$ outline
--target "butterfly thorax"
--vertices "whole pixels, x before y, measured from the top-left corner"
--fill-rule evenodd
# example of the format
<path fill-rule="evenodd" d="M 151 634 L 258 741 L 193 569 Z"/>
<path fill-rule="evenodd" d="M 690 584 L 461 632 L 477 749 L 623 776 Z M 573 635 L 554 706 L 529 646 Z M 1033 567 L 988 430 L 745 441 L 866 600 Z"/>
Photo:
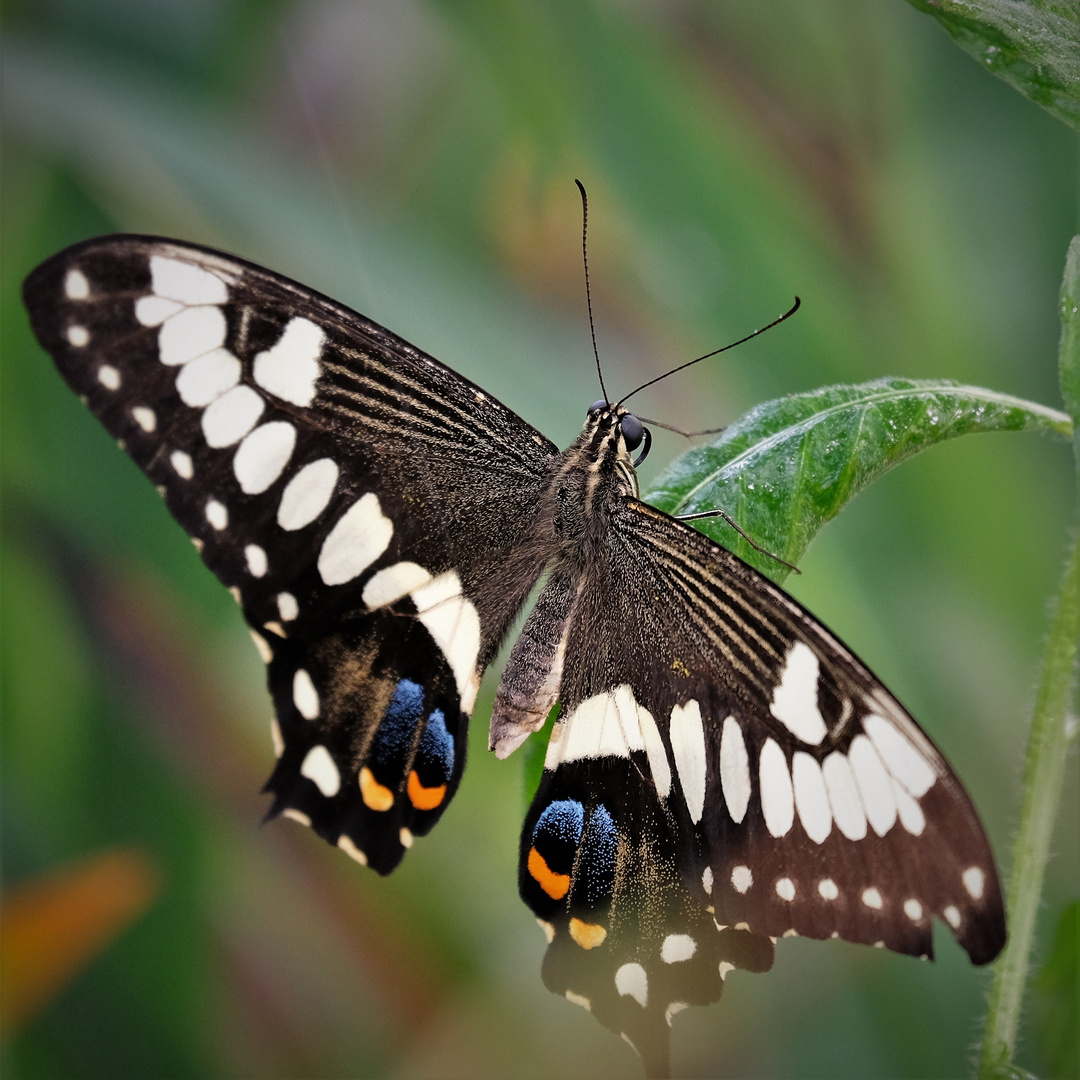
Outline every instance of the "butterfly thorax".
<path fill-rule="evenodd" d="M 582 432 L 557 462 L 549 490 L 552 501 L 552 524 L 555 540 L 563 557 L 573 561 L 588 560 L 594 544 L 605 534 L 613 506 L 620 498 L 640 496 L 637 475 L 622 427 L 624 417 L 630 414 L 620 406 L 608 406 L 601 410 L 590 409 Z"/>

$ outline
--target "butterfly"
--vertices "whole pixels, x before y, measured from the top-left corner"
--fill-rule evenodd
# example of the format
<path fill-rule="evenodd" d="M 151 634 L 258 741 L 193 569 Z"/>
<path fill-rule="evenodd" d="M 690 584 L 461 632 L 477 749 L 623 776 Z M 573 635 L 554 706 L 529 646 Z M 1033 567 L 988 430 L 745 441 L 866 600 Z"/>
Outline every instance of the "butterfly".
<path fill-rule="evenodd" d="M 34 332 L 69 384 L 150 478 L 206 563 L 239 602 L 265 666 L 275 714 L 269 815 L 298 820 L 358 861 L 386 875 L 439 819 L 462 781 L 468 725 L 482 677 L 537 584 L 543 582 L 502 674 L 491 717 L 490 748 L 506 758 L 559 707 L 540 784 L 520 835 L 519 888 L 547 937 L 544 983 L 632 1042 L 652 1075 L 666 1071 L 670 1020 L 682 1007 L 716 1001 L 730 969 L 767 970 L 779 937 L 843 938 L 925 958 L 932 956 L 932 921 L 941 918 L 977 965 L 995 958 L 1005 939 L 1004 907 L 992 853 L 974 808 L 956 775 L 915 721 L 853 653 L 782 589 L 692 527 L 640 501 L 635 455 L 649 431 L 623 404 L 601 400 L 589 407 L 582 432 L 565 452 L 476 385 L 368 319 L 302 285 L 233 256 L 172 239 L 117 234 L 76 244 L 33 270 L 23 289 Z"/>

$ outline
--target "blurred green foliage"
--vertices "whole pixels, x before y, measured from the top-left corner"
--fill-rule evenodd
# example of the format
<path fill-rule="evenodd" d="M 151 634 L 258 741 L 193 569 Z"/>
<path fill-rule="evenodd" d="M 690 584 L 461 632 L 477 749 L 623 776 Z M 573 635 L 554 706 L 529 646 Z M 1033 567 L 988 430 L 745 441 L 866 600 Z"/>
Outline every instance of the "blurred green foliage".
<path fill-rule="evenodd" d="M 783 328 L 642 394 L 641 411 L 692 430 L 731 421 L 757 402 L 835 382 L 946 377 L 1057 407 L 1055 301 L 1065 248 L 1076 227 L 1076 138 L 1055 119 L 970 63 L 929 20 L 897 0 L 735 2 L 574 0 L 256 3 L 239 0 L 37 0 L 5 9 L 1 313 L 3 800 L 4 880 L 13 884 L 119 843 L 145 850 L 163 874 L 159 900 L 0 1051 L 4 1074 L 23 1077 L 522 1076 L 638 1074 L 632 1051 L 539 983 L 543 938 L 515 893 L 522 768 L 485 754 L 490 675 L 475 714 L 470 769 L 447 817 L 389 880 L 376 879 L 287 821 L 259 829 L 260 786 L 272 763 L 262 671 L 232 602 L 209 576 L 144 479 L 67 390 L 31 338 L 17 295 L 25 272 L 61 246 L 110 229 L 165 233 L 231 250 L 293 276 L 367 313 L 480 383 L 564 445 L 597 395 L 582 294 L 577 175 L 591 190 L 591 261 L 601 354 L 613 393 L 751 330 L 800 294 L 804 309 Z M 1015 818 L 1023 747 L 1045 610 L 1073 500 L 1068 447 L 1033 434 L 954 441 L 895 470 L 852 503 L 809 551 L 792 591 L 868 661 L 923 723 L 965 779 L 1001 856 Z M 933 966 L 836 942 L 783 941 L 771 975 L 732 975 L 718 1007 L 679 1014 L 672 1035 L 676 1075 L 952 1077 L 967 1072 L 986 979 L 943 934 Z M 1080 892 L 1075 756 L 1045 894 L 1052 919 Z M 1060 1059 L 1057 1038 L 1035 1023 L 1023 1031 L 1019 1063 L 1046 1072 Z M 642 482 L 686 444 L 660 432 Z"/>

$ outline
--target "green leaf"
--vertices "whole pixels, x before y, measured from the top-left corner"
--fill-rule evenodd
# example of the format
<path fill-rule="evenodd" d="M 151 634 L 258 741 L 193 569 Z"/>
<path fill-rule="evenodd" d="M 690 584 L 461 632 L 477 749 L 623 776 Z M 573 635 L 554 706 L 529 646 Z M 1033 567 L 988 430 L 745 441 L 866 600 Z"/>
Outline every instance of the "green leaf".
<path fill-rule="evenodd" d="M 1072 239 L 1068 250 L 1060 295 L 1060 315 L 1062 327 L 1059 351 L 1059 375 L 1064 403 L 1073 420 L 1074 430 L 1074 445 L 1078 481 L 1080 481 L 1080 234 Z"/>
<path fill-rule="evenodd" d="M 985 67 L 1074 128 L 1080 129 L 1080 11 L 1073 0 L 908 0 L 913 6 L 937 19 L 959 45 Z"/>
<path fill-rule="evenodd" d="M 1042 1053 L 1052 1076 L 1080 1076 L 1080 1042 L 1077 1038 L 1077 1020 L 1080 1015 L 1080 901 L 1075 900 L 1063 911 L 1057 926 L 1049 956 L 1035 983 L 1036 1027 L 1039 1033 Z"/>
<path fill-rule="evenodd" d="M 816 532 L 837 513 L 848 500 L 892 466 L 934 444 L 964 434 L 988 431 L 1042 429 L 1072 436 L 1070 418 L 1056 410 L 981 388 L 940 380 L 929 381 L 887 378 L 863 384 L 834 386 L 757 405 L 710 445 L 694 448 L 669 465 L 644 497 L 647 501 L 673 515 L 723 509 L 759 546 L 791 563 L 800 559 Z M 779 583 L 787 576 L 787 567 L 752 547 L 720 518 L 696 522 L 702 531 Z"/>

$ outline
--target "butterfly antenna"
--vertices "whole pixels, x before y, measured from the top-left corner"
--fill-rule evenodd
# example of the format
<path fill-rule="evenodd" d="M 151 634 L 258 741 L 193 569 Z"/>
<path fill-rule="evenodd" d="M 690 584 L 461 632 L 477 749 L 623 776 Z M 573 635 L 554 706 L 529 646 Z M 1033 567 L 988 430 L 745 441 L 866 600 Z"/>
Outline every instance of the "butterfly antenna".
<path fill-rule="evenodd" d="M 742 344 L 788 319 L 798 310 L 801 304 L 801 299 L 797 295 L 792 307 L 774 320 L 740 339 L 672 369 L 654 378 L 639 386 L 621 398 L 618 404 L 622 404 L 631 397 L 640 391 L 692 365 Z"/>
<path fill-rule="evenodd" d="M 588 208 L 586 191 L 580 180 L 574 179 L 581 195 L 583 216 L 582 239 L 583 258 L 587 303 L 592 344 L 599 380 L 605 403 L 608 399 L 604 384 L 596 340 L 592 306 L 587 253 L 587 238 Z"/>

